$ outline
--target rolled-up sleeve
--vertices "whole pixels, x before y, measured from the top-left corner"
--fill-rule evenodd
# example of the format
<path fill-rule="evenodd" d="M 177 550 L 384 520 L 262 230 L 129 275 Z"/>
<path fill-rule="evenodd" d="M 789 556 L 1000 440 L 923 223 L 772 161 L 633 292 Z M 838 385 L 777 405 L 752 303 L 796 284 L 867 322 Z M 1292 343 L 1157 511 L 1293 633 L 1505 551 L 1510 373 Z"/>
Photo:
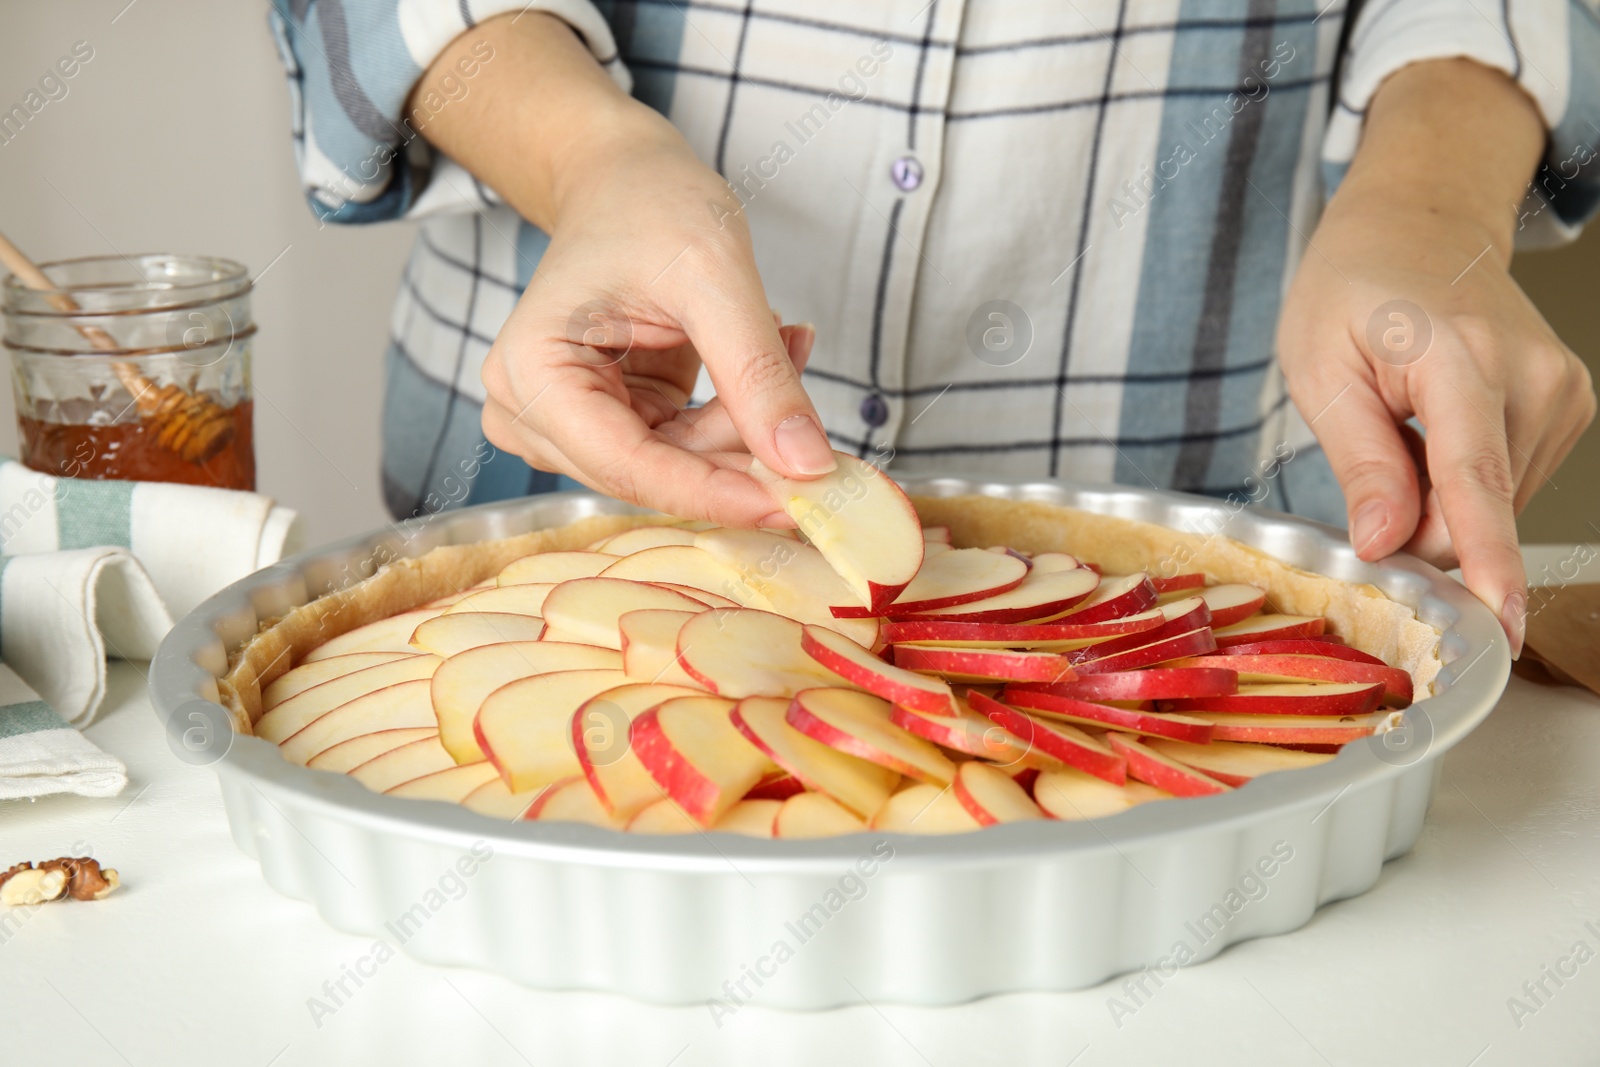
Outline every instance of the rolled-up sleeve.
<path fill-rule="evenodd" d="M 1518 210 L 1518 247 L 1536 247 L 1570 240 L 1600 206 L 1600 15 L 1583 0 L 1501 0 L 1480 4 L 1470 0 L 1375 0 L 1365 5 L 1351 31 L 1334 108 L 1323 144 L 1324 179 L 1329 192 L 1336 187 L 1356 152 L 1367 107 L 1384 79 L 1408 64 L 1431 59 L 1467 58 L 1503 72 L 1515 81 L 1537 105 L 1548 131 L 1546 156 L 1530 179 L 1525 201 Z"/>
<path fill-rule="evenodd" d="M 512 12 L 544 12 L 569 24 L 615 81 L 627 91 L 630 78 L 618 55 L 611 29 L 590 0 L 276 0 L 269 20 L 288 78 L 296 159 L 309 204 L 320 219 L 342 223 L 359 223 L 478 208 L 499 198 L 429 146 L 422 135 L 430 119 L 473 92 L 476 79 L 497 60 L 489 41 L 477 42 L 440 81 L 439 89 L 409 100 L 418 78 L 454 39 L 482 20 Z"/>

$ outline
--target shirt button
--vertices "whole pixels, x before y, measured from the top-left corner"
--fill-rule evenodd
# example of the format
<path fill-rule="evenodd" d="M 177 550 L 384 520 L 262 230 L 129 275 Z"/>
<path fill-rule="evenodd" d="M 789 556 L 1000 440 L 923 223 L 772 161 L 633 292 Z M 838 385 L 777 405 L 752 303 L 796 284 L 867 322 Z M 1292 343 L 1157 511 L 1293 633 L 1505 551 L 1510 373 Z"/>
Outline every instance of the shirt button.
<path fill-rule="evenodd" d="M 924 174 L 923 168 L 919 161 L 913 156 L 904 156 L 894 161 L 891 167 L 891 177 L 898 188 L 905 192 L 912 192 L 921 185 Z"/>
<path fill-rule="evenodd" d="M 879 394 L 869 394 L 862 402 L 859 409 L 862 420 L 870 427 L 875 428 L 880 427 L 888 421 L 889 415 L 889 409 L 885 400 Z"/>

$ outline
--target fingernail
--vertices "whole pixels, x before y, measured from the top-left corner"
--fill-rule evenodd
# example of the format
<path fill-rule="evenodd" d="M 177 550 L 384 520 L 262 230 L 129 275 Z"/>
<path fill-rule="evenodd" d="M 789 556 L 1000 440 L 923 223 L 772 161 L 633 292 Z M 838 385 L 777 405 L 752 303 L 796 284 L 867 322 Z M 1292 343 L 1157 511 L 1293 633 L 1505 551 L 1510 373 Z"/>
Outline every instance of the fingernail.
<path fill-rule="evenodd" d="M 1353 520 L 1350 533 L 1352 543 L 1359 557 L 1365 558 L 1367 552 L 1388 527 L 1389 521 L 1387 506 L 1383 502 L 1374 500 L 1363 505 L 1357 512 Z"/>
<path fill-rule="evenodd" d="M 777 529 L 792 528 L 797 525 L 786 512 L 776 511 L 762 518 L 757 525 L 762 528 L 772 528 Z"/>
<path fill-rule="evenodd" d="M 794 415 L 780 423 L 775 432 L 776 449 L 783 460 L 795 473 L 806 476 L 818 476 L 834 470 L 837 464 L 826 438 L 813 420 L 808 415 Z"/>
<path fill-rule="evenodd" d="M 1518 659 L 1523 649 L 1526 631 L 1527 595 L 1524 590 L 1514 590 L 1506 596 L 1500 612 L 1500 619 L 1506 631 L 1511 643 L 1513 659 Z"/>

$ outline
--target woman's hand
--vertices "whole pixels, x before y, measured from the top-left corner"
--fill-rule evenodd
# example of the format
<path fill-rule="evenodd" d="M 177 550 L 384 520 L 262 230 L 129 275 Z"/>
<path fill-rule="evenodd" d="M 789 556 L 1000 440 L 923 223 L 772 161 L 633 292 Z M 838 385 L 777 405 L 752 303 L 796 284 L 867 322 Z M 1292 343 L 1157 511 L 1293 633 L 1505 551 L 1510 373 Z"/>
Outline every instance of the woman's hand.
<path fill-rule="evenodd" d="M 1584 365 L 1560 341 L 1507 272 L 1516 206 L 1543 144 L 1543 129 L 1531 104 L 1505 77 L 1466 61 L 1442 61 L 1410 67 L 1389 79 L 1373 103 L 1361 152 L 1313 235 L 1285 306 L 1277 338 L 1291 397 L 1320 440 L 1347 498 L 1352 543 L 1362 559 L 1378 559 L 1402 547 L 1447 568 L 1459 562 L 1467 585 L 1499 615 L 1517 653 L 1521 649 L 1527 600 L 1514 516 L 1549 479 L 1595 415 L 1594 390 Z M 1426 430 L 1425 438 L 1404 423 L 1414 415 Z M 1477 157 L 1457 161 L 1464 149 Z"/>
<path fill-rule="evenodd" d="M 779 473 L 808 478 L 834 469 L 832 452 L 798 376 L 815 336 L 810 326 L 781 327 L 766 302 L 740 203 L 722 178 L 699 161 L 670 122 L 617 90 L 566 26 L 545 15 L 485 21 L 475 32 L 493 33 L 497 59 L 478 78 L 494 72 L 513 84 L 475 87 L 443 129 L 431 123 L 427 135 L 550 234 L 551 242 L 525 293 L 491 349 L 482 372 L 488 395 L 483 418 L 488 441 L 545 470 L 563 472 L 611 496 L 676 514 L 735 526 L 794 525 L 746 472 L 753 454 Z M 702 360 L 719 395 L 702 409 L 684 410 Z"/>

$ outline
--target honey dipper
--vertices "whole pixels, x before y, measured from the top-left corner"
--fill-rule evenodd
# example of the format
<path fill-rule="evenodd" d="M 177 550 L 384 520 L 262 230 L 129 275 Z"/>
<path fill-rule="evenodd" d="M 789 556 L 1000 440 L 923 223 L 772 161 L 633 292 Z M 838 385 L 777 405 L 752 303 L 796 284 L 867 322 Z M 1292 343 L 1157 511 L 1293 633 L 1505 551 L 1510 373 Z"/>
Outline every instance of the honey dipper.
<path fill-rule="evenodd" d="M 125 361 L 113 361 L 110 367 L 136 402 L 141 419 L 152 425 L 157 444 L 192 463 L 203 463 L 217 454 L 234 437 L 234 424 L 227 411 L 208 398 L 191 394 L 174 383 L 159 388 L 139 372 L 135 364 Z M 0 262 L 28 288 L 52 294 L 45 298 L 57 309 L 68 314 L 82 310 L 75 300 L 65 292 L 58 292 L 55 283 L 4 236 L 0 233 Z M 121 347 L 112 336 L 97 326 L 75 323 L 76 330 L 98 350 L 116 350 Z"/>

